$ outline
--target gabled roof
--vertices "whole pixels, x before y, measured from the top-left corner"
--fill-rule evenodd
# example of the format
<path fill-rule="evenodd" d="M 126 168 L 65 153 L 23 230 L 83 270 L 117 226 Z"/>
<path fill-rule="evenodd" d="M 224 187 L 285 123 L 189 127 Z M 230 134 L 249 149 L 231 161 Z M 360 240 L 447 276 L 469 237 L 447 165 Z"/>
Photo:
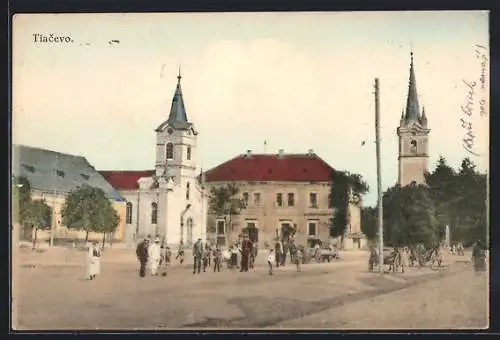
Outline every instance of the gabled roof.
<path fill-rule="evenodd" d="M 314 153 L 308 154 L 286 154 L 280 155 L 264 154 L 240 155 L 206 172 L 205 177 L 206 182 L 245 181 L 253 182 L 266 181 L 314 182 L 330 182 L 334 169 L 327 163 Z"/>
<path fill-rule="evenodd" d="M 150 177 L 155 174 L 155 170 L 141 170 L 137 171 L 98 171 L 112 186 L 118 190 L 134 190 L 138 189 L 138 185 L 137 181 L 143 177 Z"/>
<path fill-rule="evenodd" d="M 79 186 L 86 184 L 103 189 L 109 198 L 118 201 L 124 201 L 124 199 L 102 175 L 89 163 L 85 157 L 72 155 L 34 147 L 19 145 L 13 145 L 12 162 L 12 174 L 17 177 L 25 176 L 28 179 L 32 188 L 37 190 L 64 193 L 68 193 Z"/>

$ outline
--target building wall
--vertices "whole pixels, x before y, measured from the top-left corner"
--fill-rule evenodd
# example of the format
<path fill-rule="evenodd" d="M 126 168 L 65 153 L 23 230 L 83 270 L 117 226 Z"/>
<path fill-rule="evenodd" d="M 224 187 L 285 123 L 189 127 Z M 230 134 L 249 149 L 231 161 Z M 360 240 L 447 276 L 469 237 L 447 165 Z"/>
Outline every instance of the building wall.
<path fill-rule="evenodd" d="M 61 210 L 65 202 L 66 194 L 57 194 L 39 191 L 37 190 L 32 190 L 32 200 L 44 199 L 48 206 L 54 209 L 53 221 L 55 234 L 54 235 L 54 239 L 72 239 L 76 238 L 79 240 L 85 239 L 85 233 L 86 232 L 68 228 L 62 224 Z M 107 238 L 117 242 L 123 242 L 126 228 L 125 219 L 125 211 L 126 207 L 124 202 L 113 202 L 112 204 L 120 219 L 118 226 L 115 232 L 111 237 L 107 235 Z M 50 240 L 50 231 L 39 230 L 37 236 L 38 240 Z M 91 232 L 89 235 L 89 240 L 102 240 L 104 234 Z"/>
<path fill-rule="evenodd" d="M 246 208 L 237 216 L 232 217 L 232 226 L 226 225 L 226 242 L 234 242 L 249 222 L 254 222 L 259 231 L 259 244 L 264 245 L 265 243 L 272 244 L 283 223 L 289 223 L 297 226 L 296 241 L 301 244 L 305 244 L 308 238 L 309 230 L 309 223 L 316 223 L 315 237 L 325 242 L 329 241 L 329 231 L 330 219 L 333 214 L 333 209 L 329 208 L 328 198 L 330 193 L 330 183 L 290 182 L 261 182 L 255 183 L 239 182 L 235 184 L 240 188 L 240 196 L 243 197 L 244 193 L 248 193 L 248 203 Z M 352 225 L 356 228 L 360 229 L 360 218 L 359 207 L 352 208 Z M 317 203 L 316 208 L 310 206 L 310 193 L 316 193 Z M 288 193 L 294 193 L 294 206 L 288 206 Z M 210 228 L 213 230 L 217 221 L 217 216 L 210 216 Z M 279 208 L 276 197 L 278 193 L 282 193 L 283 206 Z M 210 182 L 210 187 L 227 183 L 217 182 Z M 255 194 L 260 194 L 260 203 L 255 202 Z"/>

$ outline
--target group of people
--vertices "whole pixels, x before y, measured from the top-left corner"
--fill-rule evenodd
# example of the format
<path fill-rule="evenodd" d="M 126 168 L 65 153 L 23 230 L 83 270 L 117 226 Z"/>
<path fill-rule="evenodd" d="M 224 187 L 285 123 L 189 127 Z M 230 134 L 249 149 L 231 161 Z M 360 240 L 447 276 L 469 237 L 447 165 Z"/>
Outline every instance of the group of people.
<path fill-rule="evenodd" d="M 146 238 L 137 245 L 136 252 L 137 257 L 139 261 L 140 265 L 139 273 L 140 277 L 145 277 L 148 269 L 150 270 L 151 275 L 155 276 L 159 275 L 159 270 L 163 264 L 164 269 L 163 274 L 164 276 L 168 275 L 166 269 L 171 260 L 171 251 L 169 247 L 164 244 L 164 241 L 160 246 L 160 237 L 156 236 L 153 240 L 149 234 L 147 238 Z"/>

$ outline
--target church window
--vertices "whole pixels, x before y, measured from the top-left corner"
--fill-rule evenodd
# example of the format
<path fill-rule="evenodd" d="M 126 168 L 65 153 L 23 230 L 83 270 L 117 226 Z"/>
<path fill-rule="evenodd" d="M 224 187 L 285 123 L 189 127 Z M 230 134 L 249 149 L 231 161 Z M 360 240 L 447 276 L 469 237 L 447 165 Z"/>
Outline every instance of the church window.
<path fill-rule="evenodd" d="M 157 224 L 157 222 L 158 208 L 157 203 L 152 203 L 151 208 L 151 223 L 153 224 Z"/>
<path fill-rule="evenodd" d="M 412 154 L 416 154 L 417 152 L 417 142 L 416 140 L 412 140 L 410 143 L 411 147 L 410 145 L 410 150 Z"/>
<path fill-rule="evenodd" d="M 191 146 L 188 146 L 187 149 L 187 160 L 191 160 Z"/>
<path fill-rule="evenodd" d="M 190 185 L 189 181 L 186 185 L 186 200 L 189 200 L 190 198 Z"/>
<path fill-rule="evenodd" d="M 126 222 L 127 224 L 131 224 L 132 222 L 132 204 L 131 202 L 127 202 L 126 207 Z"/>
<path fill-rule="evenodd" d="M 174 158 L 173 147 L 173 143 L 167 143 L 166 148 L 166 156 L 167 160 L 172 160 Z"/>

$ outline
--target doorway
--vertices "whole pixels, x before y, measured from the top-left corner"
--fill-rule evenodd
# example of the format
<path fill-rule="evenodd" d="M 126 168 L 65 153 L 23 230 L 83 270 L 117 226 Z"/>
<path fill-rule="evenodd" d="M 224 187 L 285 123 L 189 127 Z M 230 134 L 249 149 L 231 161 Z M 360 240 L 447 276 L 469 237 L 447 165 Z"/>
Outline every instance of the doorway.
<path fill-rule="evenodd" d="M 247 222 L 247 226 L 243 229 L 243 232 L 248 234 L 249 240 L 253 243 L 258 243 L 258 239 L 259 233 L 258 228 L 257 228 L 255 223 L 253 222 Z"/>

